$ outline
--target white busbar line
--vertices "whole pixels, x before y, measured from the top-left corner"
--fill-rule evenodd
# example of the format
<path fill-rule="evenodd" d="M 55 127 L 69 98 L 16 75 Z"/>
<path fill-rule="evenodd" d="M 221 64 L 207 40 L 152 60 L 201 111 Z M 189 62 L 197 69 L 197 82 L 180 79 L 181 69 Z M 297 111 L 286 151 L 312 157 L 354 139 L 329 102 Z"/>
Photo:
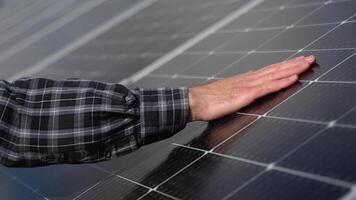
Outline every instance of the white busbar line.
<path fill-rule="evenodd" d="M 187 50 L 193 46 L 214 33 L 221 28 L 242 15 L 262 2 L 264 0 L 255 0 L 246 4 L 229 15 L 225 17 L 205 30 L 189 40 L 171 51 L 165 55 L 143 69 L 134 74 L 130 77 L 121 81 L 120 83 L 125 85 L 136 82 L 168 62 L 183 52 Z"/>
<path fill-rule="evenodd" d="M 152 4 L 158 0 L 145 0 L 138 3 L 132 7 L 121 13 L 117 15 L 97 28 L 96 28 L 89 32 L 84 35 L 77 40 L 65 46 L 56 52 L 25 70 L 21 71 L 10 77 L 10 81 L 14 80 L 21 77 L 30 75 L 38 72 L 46 68 L 64 57 L 79 48 L 86 44 L 93 39 L 107 31 L 113 27 L 121 23 L 142 10 Z M 95 2 L 103 2 L 107 0 L 95 0 Z M 1 56 L 0 61 L 1 63 Z"/>

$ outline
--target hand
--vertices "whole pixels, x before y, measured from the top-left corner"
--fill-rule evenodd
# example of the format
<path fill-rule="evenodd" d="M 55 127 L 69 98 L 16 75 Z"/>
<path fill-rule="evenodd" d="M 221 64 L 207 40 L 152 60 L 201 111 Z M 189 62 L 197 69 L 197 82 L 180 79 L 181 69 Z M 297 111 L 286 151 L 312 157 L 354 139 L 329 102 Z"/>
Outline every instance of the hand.
<path fill-rule="evenodd" d="M 236 76 L 231 77 L 208 84 L 191 88 L 189 90 L 190 121 L 196 121 L 200 120 L 205 121 L 210 121 L 235 112 L 251 103 L 255 100 L 270 93 L 276 92 L 293 84 L 298 80 L 298 75 L 306 71 L 316 61 L 315 57 L 312 55 L 306 57 L 302 56 L 293 59 L 270 65 L 260 69 Z"/>

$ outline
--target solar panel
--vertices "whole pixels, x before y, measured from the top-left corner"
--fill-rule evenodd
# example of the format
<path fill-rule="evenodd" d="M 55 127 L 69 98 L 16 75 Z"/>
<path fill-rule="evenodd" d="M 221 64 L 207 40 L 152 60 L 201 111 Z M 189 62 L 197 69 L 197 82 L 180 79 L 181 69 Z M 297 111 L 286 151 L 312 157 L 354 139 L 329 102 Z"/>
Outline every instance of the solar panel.
<path fill-rule="evenodd" d="M 230 0 L 202 0 L 112 1 L 108 0 L 80 16 L 77 21 L 88 25 L 89 35 L 77 30 L 72 22 L 37 41 L 26 39 L 29 45 L 22 49 L 0 51 L 0 61 L 5 77 L 15 76 L 18 71 L 56 78 L 63 78 L 69 75 L 107 81 L 121 82 L 131 87 L 194 86 L 257 69 L 263 66 L 300 55 L 316 54 L 317 62 L 310 70 L 302 75 L 300 82 L 287 89 L 264 97 L 234 114 L 212 122 L 193 122 L 173 137 L 144 147 L 130 154 L 104 162 L 87 165 L 58 165 L 28 169 L 0 167 L 0 191 L 5 199 L 50 199 L 54 198 L 71 199 L 168 199 L 356 199 L 356 135 L 356 79 L 354 66 L 356 55 L 356 40 L 354 36 L 356 24 L 356 0 L 336 0 L 332 1 L 318 0 L 256 0 L 252 1 Z M 24 1 L 18 0 L 12 4 L 6 0 L 0 8 L 19 9 L 26 7 Z M 70 30 L 70 35 L 65 39 L 56 35 Z M 48 52 L 35 51 L 38 46 L 48 47 Z M 143 3 L 134 13 L 126 11 Z M 88 4 L 78 1 L 78 10 Z M 118 20 L 120 13 L 126 16 L 125 20 Z M 14 39 L 8 46 L 19 45 Z M 119 14 L 114 10 L 124 4 Z M 41 25 L 46 27 L 56 21 L 52 21 Z M 59 42 L 48 42 L 57 37 Z M 30 63 L 29 71 L 24 65 Z"/>

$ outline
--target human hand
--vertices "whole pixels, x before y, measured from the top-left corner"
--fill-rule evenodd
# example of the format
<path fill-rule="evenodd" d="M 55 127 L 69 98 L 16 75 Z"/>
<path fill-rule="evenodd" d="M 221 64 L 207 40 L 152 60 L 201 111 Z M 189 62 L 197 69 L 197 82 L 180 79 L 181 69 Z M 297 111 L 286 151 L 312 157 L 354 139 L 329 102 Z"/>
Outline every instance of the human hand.
<path fill-rule="evenodd" d="M 200 86 L 189 88 L 189 100 L 190 112 L 189 121 L 210 121 L 235 112 L 251 103 L 255 100 L 270 93 L 276 92 L 293 84 L 298 80 L 298 75 L 306 71 L 316 60 L 315 56 L 311 55 L 306 57 L 302 56 L 278 63 L 270 65 L 260 69 L 214 82 L 212 83 Z"/>

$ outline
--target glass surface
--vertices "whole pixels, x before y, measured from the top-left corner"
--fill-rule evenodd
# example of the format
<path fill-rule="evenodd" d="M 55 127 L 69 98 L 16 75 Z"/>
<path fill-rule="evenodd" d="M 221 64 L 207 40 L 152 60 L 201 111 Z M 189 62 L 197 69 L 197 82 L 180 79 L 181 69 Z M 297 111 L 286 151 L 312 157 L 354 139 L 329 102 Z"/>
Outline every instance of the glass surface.
<path fill-rule="evenodd" d="M 237 134 L 217 148 L 215 151 L 220 153 L 262 162 L 267 163 L 275 162 L 296 147 L 319 131 L 323 126 L 306 123 L 275 119 L 261 118 L 248 127 Z"/>
<path fill-rule="evenodd" d="M 264 45 L 262 47 L 258 48 L 258 50 L 265 51 L 271 51 L 271 50 L 275 51 L 280 50 L 280 51 L 285 50 L 297 50 L 301 49 L 312 42 L 319 37 L 324 34 L 335 26 L 336 25 L 318 25 L 320 26 L 315 26 L 297 27 L 291 28 L 285 31 L 284 32 L 268 42 Z"/>
<path fill-rule="evenodd" d="M 164 87 L 192 87 L 197 86 L 203 84 L 206 80 L 207 79 L 193 78 L 175 78 L 170 80 L 164 84 Z"/>
<path fill-rule="evenodd" d="M 311 15 L 307 17 L 303 20 L 296 24 L 303 24 L 301 25 L 311 24 L 332 23 L 341 22 L 356 13 L 356 2 L 354 1 L 342 1 L 338 2 L 333 2 L 326 5 L 321 8 L 315 12 Z"/>
<path fill-rule="evenodd" d="M 300 199 L 307 200 L 312 200 L 316 199 L 331 200 L 338 199 L 344 196 L 348 191 L 348 189 L 335 186 L 313 180 L 308 179 L 297 176 L 286 174 L 285 173 L 272 170 L 265 173 L 259 177 L 250 184 L 243 188 L 232 196 L 231 199 L 251 199 L 268 200 L 277 199 L 300 200 Z"/>
<path fill-rule="evenodd" d="M 306 49 L 325 49 L 344 48 L 355 48 L 356 46 L 356 37 L 354 37 L 354 33 L 356 32 L 356 23 L 347 23 L 338 27 L 334 30 L 319 40 L 314 43 Z"/>
<path fill-rule="evenodd" d="M 34 188 L 30 188 L 26 187 L 28 185 L 23 185 L 20 180 L 17 179 L 16 176 L 12 175 L 13 174 L 8 174 L 8 172 L 4 171 L 4 167 L 0 166 L 0 182 L 1 188 L 0 186 L 1 197 L 2 199 L 11 200 L 24 199 L 28 200 L 33 199 L 45 199 L 38 194 L 34 193 Z"/>
<path fill-rule="evenodd" d="M 29 168 L 2 168 L 8 173 L 15 177 L 18 181 L 28 185 L 47 198 L 51 199 L 56 198 L 61 198 L 70 199 L 75 197 L 101 180 L 108 176 L 108 174 L 93 168 L 84 164 L 79 165 L 54 165 L 41 167 Z"/>
<path fill-rule="evenodd" d="M 285 102 L 272 111 L 269 115 L 281 117 L 285 117 L 301 119 L 305 119 L 329 122 L 330 121 L 335 120 L 356 105 L 356 84 L 324 83 L 313 83 L 313 84 L 304 89 L 293 97 L 289 99 Z"/>
<path fill-rule="evenodd" d="M 289 6 L 301 5 L 313 3 L 317 3 L 321 4 L 325 2 L 325 0 L 292 0 L 286 5 Z"/>
<path fill-rule="evenodd" d="M 201 149 L 210 150 L 226 140 L 233 135 L 237 133 L 237 132 L 245 127 L 256 119 L 256 117 L 250 116 L 232 115 L 213 122 L 209 124 L 205 130 L 198 136 L 192 139 L 187 145 Z"/>
<path fill-rule="evenodd" d="M 271 38 L 279 32 L 282 30 L 264 30 L 262 31 L 253 31 L 245 32 L 241 34 L 235 39 L 231 41 L 227 44 L 223 46 L 215 50 L 217 51 L 228 52 L 245 51 L 249 51 L 253 50 L 258 47 L 264 42 Z"/>
<path fill-rule="evenodd" d="M 350 112 L 339 120 L 338 119 L 338 123 L 345 124 L 356 125 L 356 109 L 354 109 L 354 110 Z"/>
<path fill-rule="evenodd" d="M 284 5 L 288 3 L 290 1 L 282 0 L 271 0 L 267 1 L 264 1 L 255 7 L 253 8 L 257 10 L 258 9 L 274 8 L 276 8 Z"/>
<path fill-rule="evenodd" d="M 165 196 L 159 193 L 155 192 L 150 192 L 150 193 L 146 195 L 142 198 L 140 199 L 143 200 L 171 200 L 171 198 Z"/>
<path fill-rule="evenodd" d="M 76 199 L 81 200 L 98 200 L 98 199 L 102 200 L 123 199 L 134 200 L 140 197 L 148 191 L 148 189 L 137 185 L 133 183 L 126 180 L 120 178 L 114 175 L 112 175 L 112 176 L 104 180 L 100 181 L 97 185 L 93 186 L 90 190 L 77 197 Z"/>
<path fill-rule="evenodd" d="M 356 61 L 356 56 L 352 56 L 352 57 L 348 59 L 344 62 L 342 63 L 334 69 L 321 78 L 320 80 L 331 81 L 356 81 L 356 75 L 355 71 Z"/>
<path fill-rule="evenodd" d="M 232 39 L 236 37 L 240 34 L 242 33 L 238 32 L 224 33 L 219 33 L 219 32 L 211 35 L 206 38 L 189 49 L 186 51 L 191 52 L 209 52 L 226 43 Z"/>
<path fill-rule="evenodd" d="M 170 80 L 172 79 L 168 77 L 149 76 L 145 76 L 136 82 L 131 85 L 130 84 L 130 88 L 156 88 L 162 86 L 163 88 L 163 84 L 164 84 Z"/>
<path fill-rule="evenodd" d="M 155 147 L 149 147 L 142 149 L 138 152 L 134 152 L 133 155 L 127 155 L 125 160 L 125 157 L 120 157 L 111 161 L 95 164 L 99 167 L 108 171 L 113 172 L 131 180 L 135 181 L 150 187 L 154 187 L 164 181 L 171 176 L 196 159 L 203 154 L 202 152 L 190 149 L 167 144 L 168 143 L 162 143 L 160 144 L 156 144 Z"/>
<path fill-rule="evenodd" d="M 263 168 L 261 167 L 222 157 L 210 154 L 205 155 L 205 156 L 158 188 L 158 190 L 182 199 L 200 199 L 204 200 L 209 199 L 221 199 L 235 189 L 243 185 L 247 181 L 263 170 Z"/>
<path fill-rule="evenodd" d="M 352 50 L 334 50 L 320 51 L 316 50 L 314 51 L 303 51 L 297 54 L 295 57 L 303 55 L 304 56 L 311 55 L 315 55 L 316 59 L 317 59 L 316 64 L 313 65 L 311 69 L 304 73 L 299 76 L 303 80 L 314 80 L 337 65 L 342 62 L 349 56 L 356 51 Z M 340 66 L 336 67 L 339 68 Z"/>
<path fill-rule="evenodd" d="M 222 28 L 222 30 L 242 30 L 246 28 L 252 28 L 256 24 L 267 17 L 273 14 L 274 12 L 275 11 L 268 10 L 266 11 L 262 11 L 248 12 L 243 15 L 240 17 L 234 20 Z"/>
<path fill-rule="evenodd" d="M 195 55 L 187 54 L 181 54 L 179 55 L 167 63 L 160 67 L 156 70 L 152 72 L 152 74 L 156 74 L 173 75 L 184 70 L 185 69 L 190 67 L 197 62 L 207 56 L 208 55 L 204 55 L 194 54 Z"/>
<path fill-rule="evenodd" d="M 213 76 L 220 71 L 229 66 L 238 60 L 242 55 L 243 54 L 212 54 L 214 55 L 210 55 L 204 59 L 194 64 L 194 65 L 180 73 L 181 74 L 183 75 L 198 76 L 208 77 Z"/>
<path fill-rule="evenodd" d="M 355 182 L 356 180 L 356 174 L 355 170 L 356 166 L 356 159 L 353 159 L 356 152 L 356 129 L 332 127 L 321 133 L 319 136 L 307 143 L 280 163 L 278 165 L 289 168 L 335 178 L 341 180 Z"/>
<path fill-rule="evenodd" d="M 280 10 L 276 12 L 271 16 L 262 21 L 253 27 L 259 28 L 268 27 L 273 27 L 288 26 L 293 24 L 303 17 L 308 14 L 312 11 L 318 7 L 314 5 L 310 6 L 298 7 L 286 8 L 282 10 Z"/>

